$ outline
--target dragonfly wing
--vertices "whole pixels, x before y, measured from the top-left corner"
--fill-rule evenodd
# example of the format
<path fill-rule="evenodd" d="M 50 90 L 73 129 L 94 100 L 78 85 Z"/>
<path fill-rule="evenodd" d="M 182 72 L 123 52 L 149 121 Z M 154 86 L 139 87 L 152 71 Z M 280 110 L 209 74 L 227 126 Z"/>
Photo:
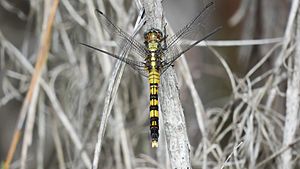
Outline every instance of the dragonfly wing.
<path fill-rule="evenodd" d="M 117 44 L 120 48 L 122 50 L 127 47 L 130 46 L 129 55 L 131 51 L 132 53 L 140 56 L 144 59 L 147 53 L 147 50 L 144 45 L 139 42 L 136 40 L 131 36 L 125 32 L 120 28 L 111 22 L 109 18 L 102 12 L 96 9 L 96 13 L 100 22 L 108 33 L 113 37 L 117 39 L 115 40 Z"/>
<path fill-rule="evenodd" d="M 102 53 L 104 53 L 121 61 L 129 65 L 130 66 L 139 73 L 144 76 L 147 76 L 145 67 L 145 63 L 144 62 L 132 60 L 124 57 L 121 57 L 126 55 L 125 54 L 124 52 L 121 56 L 117 55 L 113 54 L 108 52 L 92 46 L 87 44 L 81 43 L 83 45 L 94 50 L 98 51 Z"/>
<path fill-rule="evenodd" d="M 148 77 L 149 72 L 146 70 L 148 69 L 146 69 L 143 67 L 144 68 L 140 67 L 135 67 L 131 66 L 133 69 L 141 75 L 145 77 Z"/>
<path fill-rule="evenodd" d="M 167 38 L 167 48 L 164 52 L 164 57 L 162 63 L 162 70 L 161 72 L 163 73 L 172 65 L 174 61 L 184 54 L 186 52 L 202 41 L 205 40 L 212 35 L 217 32 L 220 28 L 220 27 L 215 28 L 213 24 L 209 22 L 212 19 L 210 15 L 210 14 L 214 13 L 212 11 L 214 8 L 214 3 L 210 2 L 200 11 L 198 15 L 194 18 L 185 26 L 172 36 L 169 38 Z M 186 45 L 182 46 L 182 39 L 192 39 L 196 40 L 195 42 L 190 45 Z"/>
<path fill-rule="evenodd" d="M 168 38 L 167 39 L 167 48 L 169 48 L 175 45 L 180 45 L 181 41 L 179 40 L 184 39 L 190 39 L 197 40 L 201 37 L 208 33 L 213 27 L 213 24 L 211 24 L 212 16 L 210 15 L 214 13 L 212 11 L 214 8 L 214 2 L 209 2 L 198 14 L 198 15 L 191 20 L 182 28 L 172 36 Z"/>
<path fill-rule="evenodd" d="M 213 35 L 215 33 L 221 29 L 221 27 L 218 27 L 216 28 L 200 39 L 196 41 L 192 44 L 184 48 L 179 49 L 176 45 L 172 46 L 169 50 L 172 52 L 168 52 L 163 55 L 165 55 L 165 59 L 162 62 L 162 68 L 163 66 L 162 72 L 170 66 L 172 65 L 175 60 L 176 60 L 186 52 L 202 41 Z"/>

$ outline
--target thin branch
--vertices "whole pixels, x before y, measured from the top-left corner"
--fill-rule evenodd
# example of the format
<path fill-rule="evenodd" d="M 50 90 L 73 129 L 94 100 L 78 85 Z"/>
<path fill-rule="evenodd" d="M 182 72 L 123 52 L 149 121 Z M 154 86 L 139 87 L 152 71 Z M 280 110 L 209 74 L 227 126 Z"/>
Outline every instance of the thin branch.
<path fill-rule="evenodd" d="M 55 116 L 53 119 L 52 117 L 52 134 L 55 145 L 55 148 L 58 160 L 59 165 L 59 169 L 66 169 L 66 165 L 64 157 L 63 148 L 59 135 L 58 127 L 57 122 L 57 120 Z"/>
<path fill-rule="evenodd" d="M 230 24 L 228 25 L 235 26 L 239 23 L 240 23 L 242 19 L 243 19 L 246 14 L 247 10 L 248 10 L 250 1 L 246 0 L 242 0 L 242 3 L 241 1 L 240 6 L 233 16 L 229 19 L 228 23 Z"/>
<path fill-rule="evenodd" d="M 294 140 L 287 145 L 286 145 L 276 152 L 274 153 L 270 156 L 259 163 L 255 166 L 255 168 L 259 168 L 263 165 L 264 165 L 268 162 L 280 155 L 281 155 L 286 151 L 291 148 L 291 146 L 300 142 L 300 137 L 298 137 L 298 138 Z"/>
<path fill-rule="evenodd" d="M 249 46 L 254 46 L 265 45 L 269 44 L 280 43 L 284 40 L 282 37 L 279 37 L 277 38 L 256 39 L 252 39 L 236 40 L 206 40 L 201 42 L 194 46 L 205 47 L 209 46 L 216 47 L 230 47 Z M 118 45 L 113 41 L 105 41 L 99 45 L 104 46 L 111 47 L 115 47 Z M 190 45 L 196 42 L 197 41 L 191 40 L 187 40 L 183 39 L 181 45 Z"/>
<path fill-rule="evenodd" d="M 237 92 L 237 88 L 234 78 L 234 76 L 229 66 L 223 58 L 214 48 L 210 47 L 209 48 L 212 52 L 220 61 L 227 73 L 231 84 L 232 90 L 234 97 L 236 97 Z"/>
<path fill-rule="evenodd" d="M 293 26 L 295 21 L 296 15 L 298 8 L 299 4 L 299 0 L 293 0 L 292 3 L 289 14 L 288 19 L 285 30 L 282 48 L 279 54 L 279 55 L 275 61 L 274 65 L 275 71 L 274 69 L 274 74 L 276 75 L 278 74 L 280 70 L 280 66 L 282 65 L 285 60 L 284 59 L 286 55 L 286 52 L 291 41 L 293 30 Z M 274 100 L 276 93 L 276 89 L 274 88 L 268 93 L 270 93 L 267 99 L 267 101 L 266 106 L 269 110 Z M 277 76 L 275 76 L 274 81 L 276 81 Z"/>
<path fill-rule="evenodd" d="M 289 145 L 294 139 L 296 132 L 297 129 L 300 123 L 299 117 L 300 117 L 299 105 L 300 101 L 299 95 L 300 91 L 300 48 L 299 50 L 300 44 L 300 40 L 299 42 L 300 34 L 300 19 L 299 0 L 294 0 L 292 4 L 292 8 L 297 9 L 297 18 L 296 22 L 294 22 L 296 29 L 296 46 L 297 44 L 296 50 L 294 54 L 294 57 L 290 57 L 289 60 L 289 65 L 294 67 L 294 71 L 290 72 L 290 78 L 288 78 L 286 95 L 286 113 L 284 129 L 283 138 L 283 146 Z M 292 162 L 292 150 L 293 149 L 289 148 L 281 155 L 282 163 L 281 162 L 282 168 L 289 169 L 295 168 Z M 290 34 L 292 33 L 288 33 L 286 34 Z"/>
<path fill-rule="evenodd" d="M 224 47 L 244 46 L 248 46 L 263 45 L 277 43 L 282 42 L 283 38 L 279 37 L 279 38 L 258 39 L 254 39 L 234 40 L 209 40 L 203 41 L 196 45 L 197 46 L 202 46 L 206 47 L 207 46 Z M 184 40 L 182 44 L 189 45 L 195 42 L 195 41 L 188 40 Z"/>
<path fill-rule="evenodd" d="M 177 78 L 175 74 L 174 69 L 169 68 L 161 78 L 160 92 L 159 97 L 163 120 L 163 126 L 165 131 L 167 144 L 168 148 L 168 152 L 170 159 L 171 168 L 191 168 L 190 157 L 190 147 L 187 135 L 186 126 L 183 111 L 179 97 L 178 85 Z M 163 10 L 162 5 L 160 0 L 144 0 L 144 4 L 145 10 L 147 17 L 147 21 L 145 27 L 146 31 L 152 27 L 162 30 L 163 26 Z"/>

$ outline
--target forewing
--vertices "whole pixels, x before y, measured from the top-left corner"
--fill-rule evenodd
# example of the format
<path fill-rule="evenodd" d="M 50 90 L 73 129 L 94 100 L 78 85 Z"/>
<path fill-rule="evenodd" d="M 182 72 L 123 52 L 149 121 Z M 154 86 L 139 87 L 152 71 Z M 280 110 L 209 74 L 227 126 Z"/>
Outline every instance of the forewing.
<path fill-rule="evenodd" d="M 111 22 L 109 18 L 102 12 L 98 10 L 96 10 L 96 13 L 100 22 L 108 33 L 113 37 L 114 37 L 116 42 L 120 49 L 121 50 L 126 50 L 123 48 L 127 48 L 129 47 L 130 49 L 128 54 L 130 54 L 132 53 L 142 57 L 143 58 L 145 58 L 147 51 L 144 45 L 139 42 L 136 40 L 131 36 L 125 32 L 120 28 Z"/>
<path fill-rule="evenodd" d="M 212 22 L 212 17 L 213 11 L 215 7 L 214 2 L 209 2 L 198 14 L 198 15 L 188 22 L 185 26 L 172 36 L 169 38 L 167 38 L 167 49 L 162 53 L 164 53 L 164 57 L 162 63 L 162 74 L 169 67 L 173 64 L 173 62 L 177 59 L 184 53 L 193 47 L 197 44 L 206 39 L 220 29 L 221 28 L 215 26 Z M 183 41 L 182 42 L 183 39 L 188 40 L 195 40 L 194 44 L 188 45 L 182 45 Z"/>
<path fill-rule="evenodd" d="M 122 52 L 123 53 L 119 56 L 103 50 L 92 46 L 87 44 L 81 43 L 83 45 L 87 47 L 100 52 L 106 54 L 119 60 L 129 65 L 130 66 L 139 73 L 144 76 L 147 76 L 147 72 L 145 68 L 145 63 L 143 62 L 138 61 L 129 59 L 124 57 L 126 55 L 126 51 L 128 51 L 127 49 Z"/>
<path fill-rule="evenodd" d="M 212 22 L 211 23 L 213 11 L 215 7 L 214 2 L 209 2 L 198 14 L 198 15 L 191 20 L 182 28 L 172 36 L 168 38 L 167 39 L 167 48 L 170 50 L 172 46 L 177 45 L 181 45 L 181 40 L 184 39 L 197 40 L 204 36 L 213 28 L 214 28 Z"/>
<path fill-rule="evenodd" d="M 162 73 L 170 66 L 172 65 L 174 61 L 184 54 L 186 52 L 202 41 L 208 38 L 221 29 L 221 27 L 218 27 L 213 30 L 200 39 L 196 41 L 192 44 L 186 47 L 187 48 L 180 49 L 175 46 L 175 45 L 171 48 L 173 48 L 172 53 L 167 53 L 172 56 L 170 56 L 166 58 L 162 61 Z"/>

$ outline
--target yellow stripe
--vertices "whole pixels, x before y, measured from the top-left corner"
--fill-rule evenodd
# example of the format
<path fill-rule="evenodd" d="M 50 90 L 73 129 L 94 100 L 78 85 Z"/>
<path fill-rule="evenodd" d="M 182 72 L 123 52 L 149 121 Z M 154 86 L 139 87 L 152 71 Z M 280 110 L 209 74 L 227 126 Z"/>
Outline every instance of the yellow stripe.
<path fill-rule="evenodd" d="M 158 142 L 156 141 L 152 141 L 152 148 L 157 148 L 158 146 Z"/>
<path fill-rule="evenodd" d="M 152 111 L 151 109 L 150 114 L 150 119 L 152 116 L 153 118 L 155 114 L 153 109 Z"/>
<path fill-rule="evenodd" d="M 151 99 L 150 101 L 150 105 L 153 106 L 159 105 L 158 104 L 158 100 L 154 99 Z"/>
<path fill-rule="evenodd" d="M 160 80 L 159 79 L 159 78 L 156 79 L 152 78 L 148 80 L 150 84 L 157 83 L 158 84 Z"/>
<path fill-rule="evenodd" d="M 150 113 L 150 118 L 153 117 L 160 117 L 158 115 L 158 111 L 156 110 L 151 110 Z"/>
<path fill-rule="evenodd" d="M 156 83 L 159 84 L 160 80 L 160 74 L 154 69 L 149 72 L 148 80 L 150 84 Z"/>
<path fill-rule="evenodd" d="M 158 88 L 156 87 L 151 87 L 150 90 L 150 94 L 156 95 L 158 92 Z"/>
<path fill-rule="evenodd" d="M 152 121 L 152 126 L 157 126 L 157 122 L 156 121 Z"/>

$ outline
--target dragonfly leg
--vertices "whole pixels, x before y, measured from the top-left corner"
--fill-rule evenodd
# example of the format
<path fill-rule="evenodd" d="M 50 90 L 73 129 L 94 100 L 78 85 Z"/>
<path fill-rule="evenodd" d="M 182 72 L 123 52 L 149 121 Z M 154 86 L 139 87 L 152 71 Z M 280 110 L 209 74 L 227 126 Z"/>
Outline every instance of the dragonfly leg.
<path fill-rule="evenodd" d="M 161 40 L 163 43 L 163 45 L 162 50 L 166 50 L 167 48 L 167 41 L 166 40 L 168 36 L 166 30 L 167 23 L 165 23 L 164 28 L 164 34 L 163 32 L 164 36 Z"/>

